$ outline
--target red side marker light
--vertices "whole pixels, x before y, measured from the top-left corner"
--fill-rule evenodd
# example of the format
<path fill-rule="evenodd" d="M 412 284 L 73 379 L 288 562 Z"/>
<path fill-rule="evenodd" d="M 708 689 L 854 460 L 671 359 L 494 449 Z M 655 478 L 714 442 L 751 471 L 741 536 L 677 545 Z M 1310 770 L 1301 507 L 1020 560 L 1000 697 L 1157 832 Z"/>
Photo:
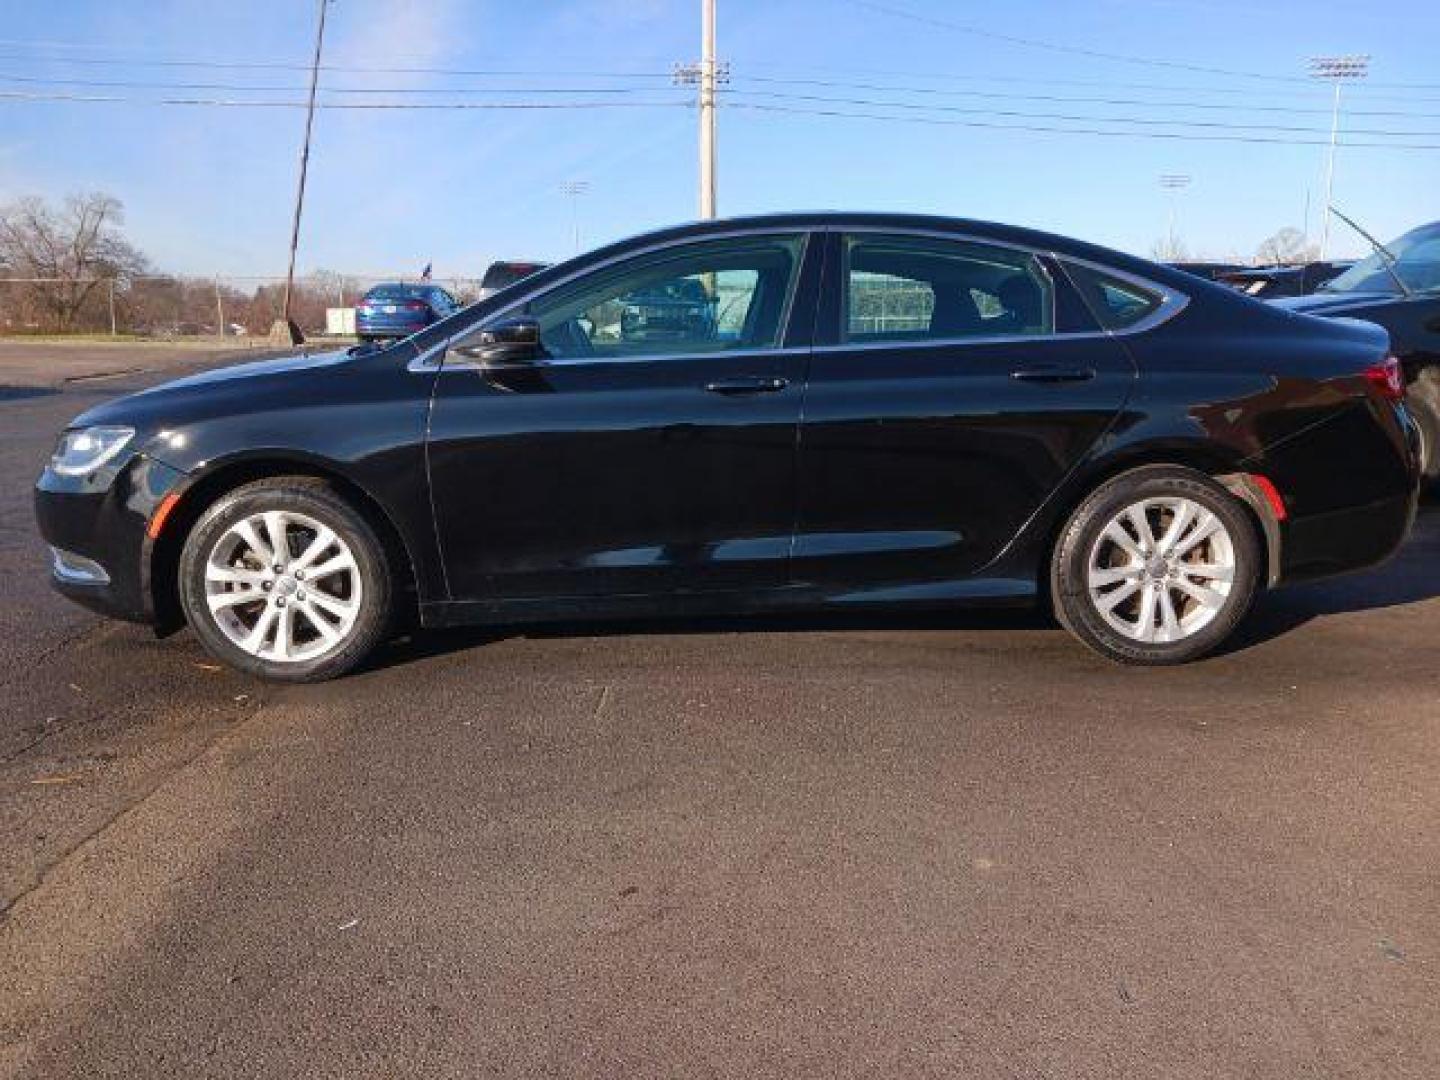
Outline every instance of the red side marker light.
<path fill-rule="evenodd" d="M 1252 480 L 1265 497 L 1276 521 L 1283 521 L 1287 519 L 1288 513 L 1281 494 L 1271 480 L 1263 475 L 1251 474 Z"/>
<path fill-rule="evenodd" d="M 1386 357 L 1384 361 L 1366 368 L 1364 372 L 1365 377 L 1379 392 L 1381 396 L 1390 401 L 1400 401 L 1404 399 L 1406 390 L 1402 368 L 1397 358 L 1392 355 Z"/>
<path fill-rule="evenodd" d="M 167 518 L 178 504 L 180 497 L 178 492 L 172 492 L 163 498 L 150 519 L 146 530 L 147 536 L 153 540 L 158 538 Z"/>

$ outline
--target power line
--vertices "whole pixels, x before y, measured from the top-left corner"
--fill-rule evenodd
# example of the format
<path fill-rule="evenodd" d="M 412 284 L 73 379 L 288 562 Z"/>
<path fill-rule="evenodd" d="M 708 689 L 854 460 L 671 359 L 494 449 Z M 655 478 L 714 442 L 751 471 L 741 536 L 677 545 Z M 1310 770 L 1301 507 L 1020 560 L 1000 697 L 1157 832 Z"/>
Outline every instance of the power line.
<path fill-rule="evenodd" d="M 1330 129 L 1292 125 L 1232 123 L 1203 120 L 1178 120 L 1123 116 L 1098 116 L 1089 114 L 1030 112 L 1010 109 L 902 102 L 872 99 L 739 90 L 731 92 L 731 96 L 759 97 L 781 101 L 893 109 L 915 112 L 984 116 L 1068 122 L 1130 124 L 1141 126 L 1256 131 L 1307 134 L 1326 134 Z M 1400 131 L 1352 128 L 1347 133 L 1377 137 L 1406 138 L 1440 138 L 1440 131 Z"/>
<path fill-rule="evenodd" d="M 136 67 L 167 67 L 233 70 L 276 70 L 309 72 L 309 64 L 280 61 L 236 61 L 181 59 L 133 60 L 109 57 L 44 57 L 29 53 L 0 53 L 0 60 L 88 65 Z M 474 77 L 479 76 L 554 77 L 558 73 L 555 68 L 538 69 L 402 67 L 331 64 L 321 64 L 319 70 L 325 72 L 384 74 L 424 74 Z M 670 72 L 646 71 L 626 72 L 570 69 L 562 73 L 573 76 L 604 78 L 643 78 L 669 81 Z"/>
<path fill-rule="evenodd" d="M 1234 78 L 1242 78 L 1278 83 L 1305 83 L 1307 77 L 1231 69 L 1188 62 L 1118 53 L 999 32 L 912 11 L 876 0 L 846 0 L 852 5 L 892 17 L 1019 46 L 1114 62 Z M 1374 84 L 1394 89 L 1440 89 L 1440 84 L 1391 82 Z"/>
<path fill-rule="evenodd" d="M 731 90 L 728 107 L 823 116 L 917 121 L 925 123 L 1028 131 L 1178 139 L 1326 145 L 1324 140 L 1269 138 L 1196 134 L 1191 131 L 1244 133 L 1263 132 L 1287 135 L 1321 134 L 1320 129 L 1291 125 L 1233 124 L 1210 121 L 1101 116 L 908 103 L 861 98 L 848 98 Z M 638 101 L 591 100 L 571 101 L 437 102 L 353 102 L 317 101 L 316 109 L 392 111 L 484 111 L 488 110 L 557 111 L 608 108 L 693 108 L 693 102 L 682 100 Z M 285 109 L 306 108 L 306 102 L 192 97 L 140 98 L 122 96 L 0 91 L 0 101 L 31 102 L 56 102 L 150 106 Z M 1099 129 L 957 120 L 953 116 L 998 117 L 1013 120 L 1074 124 L 1122 124 L 1170 130 L 1131 132 Z M 1415 139 L 1440 138 L 1440 132 L 1351 129 L 1348 134 L 1374 138 Z M 1343 146 L 1406 149 L 1436 149 L 1439 145 L 1346 140 Z M 762 97 L 783 103 L 800 102 L 811 106 L 836 105 L 846 109 L 824 109 L 733 100 L 737 97 Z M 898 110 L 907 115 L 852 111 L 856 108 Z"/>
<path fill-rule="evenodd" d="M 691 108 L 693 103 L 686 101 L 585 101 L 440 102 L 317 102 L 314 108 L 332 110 L 414 110 L 423 111 L 468 110 L 579 110 L 595 108 Z M 92 103 L 162 106 L 238 108 L 307 108 L 303 101 L 274 101 L 207 98 L 136 98 L 113 95 L 92 95 L 14 91 L 0 91 L 0 101 Z"/>
<path fill-rule="evenodd" d="M 0 80 L 40 86 L 66 86 L 108 88 L 170 90 L 182 91 L 209 90 L 266 93 L 304 93 L 307 87 L 295 85 L 273 85 L 217 82 L 157 82 L 125 80 L 58 79 L 0 74 Z M 630 87 L 473 87 L 341 87 L 320 85 L 317 90 L 321 93 L 359 95 L 384 94 L 404 95 L 516 93 L 539 94 L 618 94 L 652 92 L 664 89 L 653 85 Z"/>
<path fill-rule="evenodd" d="M 1185 62 L 1127 55 L 1014 35 L 985 29 L 907 10 L 873 0 L 847 0 L 851 5 L 889 16 L 987 39 L 1030 48 L 1110 61 L 1235 78 L 1246 78 L 1278 82 L 1304 82 L 1302 77 L 1241 71 Z"/>
<path fill-rule="evenodd" d="M 1328 140 L 1230 134 L 1197 134 L 1151 131 L 1122 131 L 1084 127 L 1064 127 L 1049 125 L 999 123 L 928 116 L 898 116 L 891 114 L 741 102 L 733 102 L 727 107 L 759 112 L 882 121 L 893 123 L 915 123 L 933 126 L 958 127 L 992 130 L 1172 141 L 1215 142 L 1296 146 L 1328 146 Z M 1428 151 L 1440 150 L 1440 143 L 1428 144 L 1345 141 L 1339 145 L 1352 148 Z"/>
<path fill-rule="evenodd" d="M 804 86 L 919 95 L 925 97 L 954 97 L 998 101 L 1026 101 L 1048 103 L 1069 103 L 1158 109 L 1167 108 L 1225 112 L 1257 112 L 1284 115 L 1330 115 L 1330 108 L 1265 105 L 1236 105 L 1219 103 L 1053 94 L 1024 94 L 999 91 L 961 90 L 888 84 L 750 76 L 740 82 L 782 86 Z M 450 94 L 473 95 L 511 93 L 540 94 L 626 95 L 661 90 L 653 85 L 618 87 L 556 86 L 368 87 L 320 86 L 319 93 L 334 95 L 393 95 L 408 96 Z M 127 80 L 60 79 L 0 74 L 0 81 L 50 87 L 89 87 L 107 89 L 145 89 L 175 91 L 219 91 L 265 93 L 304 93 L 304 86 L 223 82 L 159 82 Z M 1440 114 L 1400 110 L 1347 110 L 1348 117 L 1440 119 Z M 716 89 L 722 94 L 729 92 L 728 86 Z"/>
<path fill-rule="evenodd" d="M 1010 92 L 909 86 L 905 85 L 825 80 L 782 78 L 750 75 L 739 82 L 789 86 L 813 86 L 823 88 L 902 93 L 931 96 L 975 98 L 985 100 L 1004 100 L 1090 104 L 1152 108 L 1175 108 L 1231 112 L 1260 112 L 1297 115 L 1308 114 L 1329 116 L 1331 111 L 1328 107 L 1305 107 L 1281 105 L 1262 105 L 1166 100 L 1158 101 L 1134 98 L 1095 97 L 1079 95 L 1014 93 Z M 1440 119 L 1440 113 L 1428 113 L 1403 110 L 1347 110 L 1347 116 L 1388 117 L 1404 117 Z"/>

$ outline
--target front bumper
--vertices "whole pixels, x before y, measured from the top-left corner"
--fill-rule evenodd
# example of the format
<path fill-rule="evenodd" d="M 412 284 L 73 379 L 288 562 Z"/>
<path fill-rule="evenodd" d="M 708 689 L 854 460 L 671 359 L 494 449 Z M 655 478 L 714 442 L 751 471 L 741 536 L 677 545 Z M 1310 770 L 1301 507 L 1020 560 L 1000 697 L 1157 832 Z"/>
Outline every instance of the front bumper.
<path fill-rule="evenodd" d="M 50 578 L 52 586 L 63 595 L 103 615 L 153 625 L 155 616 L 150 574 L 153 541 L 147 534 L 147 526 L 158 505 L 185 479 L 185 474 L 137 452 L 86 477 L 61 476 L 47 468 L 37 482 L 34 495 L 35 514 L 41 535 L 51 548 Z"/>

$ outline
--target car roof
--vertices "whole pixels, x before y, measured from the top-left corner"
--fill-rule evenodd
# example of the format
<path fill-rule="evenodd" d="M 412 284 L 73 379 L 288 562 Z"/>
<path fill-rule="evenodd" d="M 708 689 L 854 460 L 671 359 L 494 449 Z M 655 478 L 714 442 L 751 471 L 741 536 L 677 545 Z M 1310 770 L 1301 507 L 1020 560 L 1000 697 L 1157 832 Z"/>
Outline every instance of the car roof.
<path fill-rule="evenodd" d="M 972 239 L 1009 244 L 1098 263 L 1119 270 L 1137 274 L 1178 289 L 1194 291 L 1197 278 L 1180 270 L 1092 243 L 1034 229 L 975 219 L 913 213 L 826 210 L 822 211 L 792 211 L 721 218 L 687 222 L 628 237 L 541 272 L 536 279 L 554 272 L 571 272 L 590 262 L 601 261 L 649 246 L 715 235 L 791 228 L 806 231 L 840 231 L 852 229 L 953 233 Z"/>

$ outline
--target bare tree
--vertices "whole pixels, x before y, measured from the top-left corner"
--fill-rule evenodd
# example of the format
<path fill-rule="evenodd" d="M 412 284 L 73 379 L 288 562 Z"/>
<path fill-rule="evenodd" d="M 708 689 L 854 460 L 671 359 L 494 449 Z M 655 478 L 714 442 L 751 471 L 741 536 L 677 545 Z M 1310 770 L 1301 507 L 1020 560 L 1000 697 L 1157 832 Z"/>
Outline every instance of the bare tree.
<path fill-rule="evenodd" d="M 0 260 L 9 276 L 51 279 L 49 284 L 34 283 L 29 289 L 31 306 L 46 313 L 56 329 L 71 330 L 86 303 L 107 279 L 125 281 L 144 270 L 147 260 L 120 234 L 124 208 L 113 196 L 97 192 L 71 195 L 58 210 L 39 197 L 23 197 L 0 207 Z"/>
<path fill-rule="evenodd" d="M 1308 243 L 1305 234 L 1299 229 L 1292 227 L 1284 227 L 1261 243 L 1256 254 L 1257 262 L 1262 265 L 1287 265 L 1300 264 L 1313 261 L 1318 258 L 1318 248 Z"/>
<path fill-rule="evenodd" d="M 1189 251 L 1183 240 L 1172 234 L 1154 241 L 1151 247 L 1151 256 L 1155 261 L 1169 263 L 1186 261 L 1190 256 Z"/>

